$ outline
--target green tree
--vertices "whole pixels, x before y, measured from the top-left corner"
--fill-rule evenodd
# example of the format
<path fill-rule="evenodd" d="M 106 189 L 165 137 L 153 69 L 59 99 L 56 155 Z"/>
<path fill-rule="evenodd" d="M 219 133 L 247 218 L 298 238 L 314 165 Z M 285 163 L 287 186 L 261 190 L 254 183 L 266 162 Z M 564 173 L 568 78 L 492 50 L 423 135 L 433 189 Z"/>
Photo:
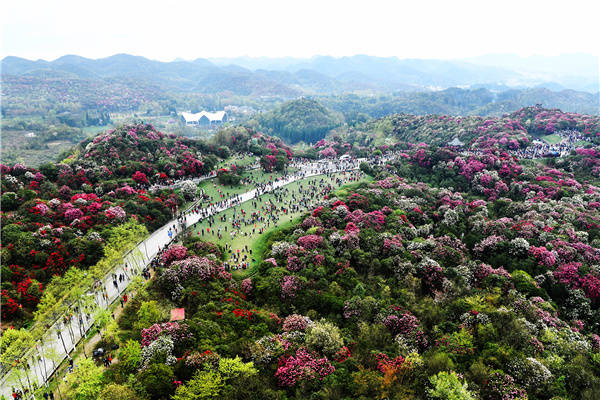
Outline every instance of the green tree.
<path fill-rule="evenodd" d="M 233 359 L 229 358 L 223 358 L 219 360 L 218 370 L 201 371 L 197 371 L 193 378 L 186 384 L 179 387 L 174 397 L 174 400 L 183 400 L 212 399 L 223 398 L 223 392 L 227 389 L 234 389 L 238 378 L 248 379 L 254 376 L 258 373 L 252 362 L 248 363 L 243 363 L 239 357 Z"/>
<path fill-rule="evenodd" d="M 475 398 L 471 392 L 467 390 L 468 387 L 466 383 L 461 383 L 455 372 L 441 372 L 429 378 L 432 387 L 428 391 L 429 396 L 434 399 L 449 400 L 474 400 Z"/>
<path fill-rule="evenodd" d="M 12 192 L 5 192 L 1 197 L 1 198 L 0 202 L 3 210 L 6 211 L 13 211 L 17 209 L 20 203 L 19 204 L 18 198 L 16 193 Z"/>
<path fill-rule="evenodd" d="M 128 372 L 132 372 L 136 371 L 139 366 L 141 362 L 141 347 L 139 342 L 132 340 L 128 340 L 121 348 L 119 354 L 119 361 L 125 368 Z"/>
<path fill-rule="evenodd" d="M 332 323 L 322 320 L 317 322 L 311 327 L 307 329 L 306 338 L 305 342 L 308 348 L 316 351 L 320 351 L 327 356 L 333 356 L 343 345 L 343 340 L 339 328 Z"/>
<path fill-rule="evenodd" d="M 113 383 L 106 386 L 102 391 L 100 395 L 100 399 L 107 399 L 130 400 L 139 400 L 140 398 L 136 392 L 131 388 L 128 387 L 128 386 L 116 384 Z"/>
<path fill-rule="evenodd" d="M 142 382 L 144 389 L 151 399 L 159 399 L 168 398 L 173 391 L 174 387 L 173 385 L 174 375 L 172 368 L 164 364 L 160 364 L 152 364 L 138 375 L 138 381 Z"/>
<path fill-rule="evenodd" d="M 78 365 L 72 374 L 68 375 L 68 388 L 67 397 L 77 400 L 96 400 L 102 390 L 103 378 L 103 368 L 94 364 L 92 359 L 88 358 L 78 359 Z"/>
<path fill-rule="evenodd" d="M 135 329 L 138 330 L 144 329 L 157 322 L 161 319 L 161 312 L 158 306 L 157 302 L 152 300 L 153 301 L 146 301 L 142 303 L 137 313 L 138 319 L 135 324 Z"/>

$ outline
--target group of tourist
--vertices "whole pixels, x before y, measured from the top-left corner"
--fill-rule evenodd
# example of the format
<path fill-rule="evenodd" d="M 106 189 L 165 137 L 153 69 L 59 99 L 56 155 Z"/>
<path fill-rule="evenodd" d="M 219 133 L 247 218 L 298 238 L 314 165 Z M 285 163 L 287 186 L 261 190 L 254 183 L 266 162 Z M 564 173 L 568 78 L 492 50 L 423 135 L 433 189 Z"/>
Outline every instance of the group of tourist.
<path fill-rule="evenodd" d="M 294 172 L 279 177 L 269 176 L 267 180 L 250 177 L 245 178 L 241 184 L 249 188 L 250 196 L 242 196 L 217 187 L 217 183 L 212 183 L 217 194 L 210 196 L 204 190 L 200 191 L 199 199 L 187 210 L 180 213 L 177 217 L 178 223 L 168 229 L 169 240 L 174 240 L 177 234 L 186 230 L 189 216 L 193 216 L 197 222 L 188 234 L 194 234 L 210 241 L 222 240 L 226 237 L 225 249 L 227 253 L 227 260 L 224 265 L 227 270 L 247 269 L 254 259 L 247 245 L 234 249 L 229 242 L 241 236 L 253 238 L 271 227 L 279 224 L 282 217 L 299 213 L 310 209 L 335 188 L 347 183 L 358 181 L 363 174 L 357 170 L 360 160 L 351 159 L 341 160 L 336 159 L 316 162 L 308 160 L 295 160 L 292 165 Z M 294 190 L 281 185 L 313 175 L 321 175 L 301 184 Z M 241 207 L 241 203 L 251 199 L 251 209 Z M 217 214 L 232 207 L 231 216 Z M 334 173 L 345 171 L 342 176 L 335 177 Z M 378 161 L 374 158 L 371 162 Z"/>
<path fill-rule="evenodd" d="M 510 153 L 520 159 L 533 159 L 547 157 L 562 157 L 567 155 L 578 147 L 581 147 L 581 142 L 590 142 L 590 138 L 575 130 L 565 130 L 554 133 L 560 137 L 560 141 L 556 143 L 552 144 L 543 141 L 535 140 L 528 146 L 526 148 L 510 151 Z"/>
<path fill-rule="evenodd" d="M 335 176 L 332 172 L 320 177 L 315 177 L 299 184 L 295 189 L 285 186 L 276 188 L 270 191 L 258 188 L 256 193 L 261 193 L 248 202 L 246 206 L 237 204 L 232 207 L 231 212 L 217 216 L 212 213 L 203 218 L 189 232 L 209 241 L 222 240 L 226 234 L 225 250 L 227 253 L 227 261 L 224 265 L 227 270 L 247 269 L 255 260 L 252 256 L 252 250 L 246 245 L 235 248 L 228 242 L 240 237 L 247 237 L 251 239 L 263 233 L 271 227 L 279 225 L 284 217 L 290 216 L 290 221 L 294 215 L 311 209 L 336 188 L 348 183 L 358 181 L 363 176 L 360 171 L 345 172 L 342 176 Z"/>

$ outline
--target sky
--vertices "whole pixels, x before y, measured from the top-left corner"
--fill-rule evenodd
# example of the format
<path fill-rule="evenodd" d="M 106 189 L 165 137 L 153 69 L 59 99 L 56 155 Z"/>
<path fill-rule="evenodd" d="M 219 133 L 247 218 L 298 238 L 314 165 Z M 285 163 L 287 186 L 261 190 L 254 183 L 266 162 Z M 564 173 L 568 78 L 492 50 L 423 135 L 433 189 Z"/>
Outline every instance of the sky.
<path fill-rule="evenodd" d="M 164 0 L 160 1 L 104 0 L 100 1 L 72 0 L 20 0 L 4 2 L 0 10 L 1 36 L 0 57 L 10 55 L 33 59 L 52 60 L 69 53 L 91 58 L 100 58 L 119 53 L 127 53 L 163 61 L 216 57 L 258 56 L 275 57 L 310 57 L 316 55 L 346 56 L 360 54 L 379 56 L 396 56 L 400 58 L 453 59 L 496 53 L 513 53 L 521 56 L 540 55 L 550 56 L 578 52 L 600 56 L 598 25 L 600 2 L 590 0 L 546 1 L 530 0 L 445 0 L 441 1 L 421 0 L 344 0 L 269 1 L 265 0 Z"/>

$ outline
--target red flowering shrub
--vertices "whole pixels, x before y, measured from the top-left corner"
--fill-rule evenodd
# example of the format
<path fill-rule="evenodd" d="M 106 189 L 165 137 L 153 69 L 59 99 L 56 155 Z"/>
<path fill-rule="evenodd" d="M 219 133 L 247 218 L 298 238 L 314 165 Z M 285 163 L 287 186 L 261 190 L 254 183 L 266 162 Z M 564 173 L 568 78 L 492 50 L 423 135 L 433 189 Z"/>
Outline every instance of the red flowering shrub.
<path fill-rule="evenodd" d="M 145 173 L 138 171 L 137 171 L 133 174 L 132 179 L 138 183 L 143 184 L 148 184 L 149 182 L 147 178 Z"/>

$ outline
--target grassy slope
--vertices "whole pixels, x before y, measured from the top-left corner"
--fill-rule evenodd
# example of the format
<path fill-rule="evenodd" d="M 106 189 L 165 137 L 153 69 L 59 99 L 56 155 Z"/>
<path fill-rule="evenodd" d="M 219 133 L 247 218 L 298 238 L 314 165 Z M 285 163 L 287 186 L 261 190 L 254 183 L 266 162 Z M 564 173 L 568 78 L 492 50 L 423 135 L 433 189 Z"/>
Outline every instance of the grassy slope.
<path fill-rule="evenodd" d="M 233 209 L 229 209 L 217 215 L 214 227 L 214 235 L 212 232 L 207 234 L 206 230 L 209 226 L 208 220 L 196 224 L 190 228 L 192 234 L 205 240 L 223 245 L 227 243 L 231 244 L 234 253 L 239 249 L 242 255 L 242 250 L 246 246 L 253 251 L 252 255 L 249 255 L 249 259 L 255 258 L 256 262 L 251 264 L 250 270 L 239 270 L 234 272 L 234 276 L 239 277 L 243 277 L 252 274 L 255 267 L 261 261 L 259 255 L 262 255 L 269 235 L 278 229 L 282 229 L 290 224 L 323 199 L 312 199 L 312 206 L 294 213 L 280 214 L 280 219 L 276 225 L 271 224 L 262 235 L 255 233 L 252 238 L 249 235 L 255 225 L 242 226 L 240 231 L 248 234 L 248 236 L 238 235 L 232 240 L 230 235 L 231 229 L 230 220 L 233 215 Z M 238 214 L 242 208 L 249 217 L 254 212 L 258 212 L 265 213 L 260 207 L 272 201 L 277 207 L 288 207 L 291 200 L 285 198 L 283 202 L 276 202 L 274 194 L 267 194 L 262 196 L 261 203 L 254 207 L 251 201 L 244 202 L 241 206 L 236 207 Z M 349 174 L 339 173 L 330 178 L 322 176 L 309 178 L 294 182 L 285 186 L 291 191 L 297 192 L 301 183 L 306 184 L 308 180 L 316 179 L 320 182 L 335 184 L 335 178 L 340 177 L 345 177 L 344 183 L 348 182 Z M 220 223 L 217 219 L 224 214 L 228 222 L 228 232 L 222 231 L 222 237 L 220 240 L 217 235 L 217 230 Z M 247 186 L 236 187 L 236 191 L 243 192 L 248 190 Z M 262 224 L 256 224 L 256 232 L 258 232 Z M 202 229 L 205 233 L 203 237 L 201 233 Z M 367 180 L 371 178 L 367 177 L 361 180 Z"/>

